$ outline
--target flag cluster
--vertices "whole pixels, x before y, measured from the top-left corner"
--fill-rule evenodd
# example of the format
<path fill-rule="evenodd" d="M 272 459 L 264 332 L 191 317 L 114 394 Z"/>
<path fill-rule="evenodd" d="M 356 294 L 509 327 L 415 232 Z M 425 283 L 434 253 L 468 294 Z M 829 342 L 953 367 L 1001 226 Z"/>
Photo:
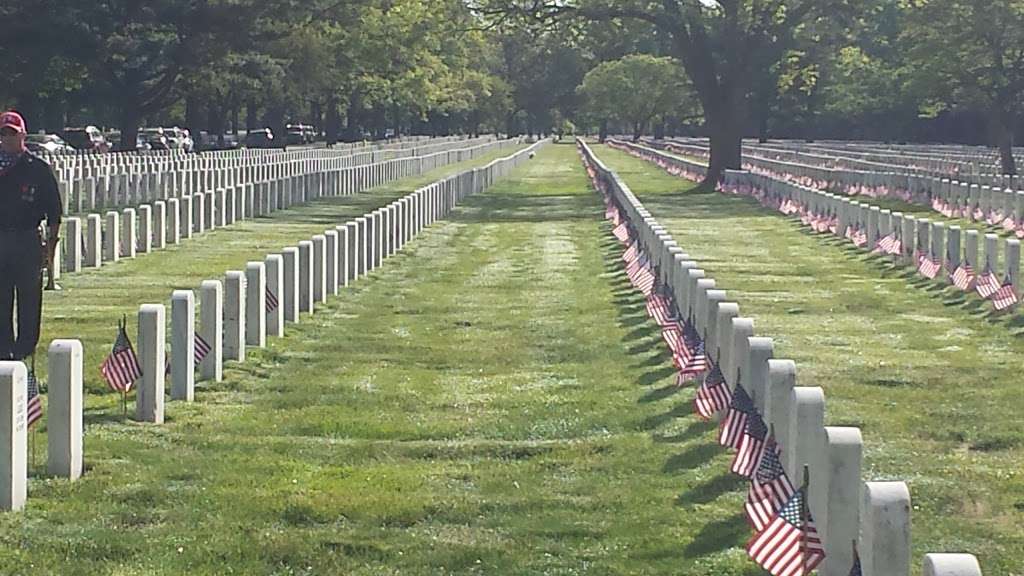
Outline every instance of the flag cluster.
<path fill-rule="evenodd" d="M 702 337 L 689 319 L 682 318 L 670 292 L 657 283 L 658 275 L 611 196 L 606 192 L 596 172 L 584 156 L 584 162 L 595 188 L 603 193 L 606 205 L 606 217 L 614 227 L 613 234 L 626 247 L 623 256 L 630 282 L 647 296 L 647 312 L 661 328 L 663 338 L 672 355 L 680 385 L 690 378 L 703 375 L 694 400 L 695 413 L 707 421 L 724 411 L 718 433 L 719 443 L 735 450 L 731 471 L 751 480 L 743 510 L 755 531 L 746 548 L 750 558 L 774 576 L 802 576 L 811 572 L 824 560 L 825 553 L 807 505 L 806 486 L 795 488 L 780 462 L 781 449 L 752 399 L 736 377 L 735 386 L 731 388 L 721 367 L 707 356 Z M 790 210 L 792 205 L 779 208 Z"/>

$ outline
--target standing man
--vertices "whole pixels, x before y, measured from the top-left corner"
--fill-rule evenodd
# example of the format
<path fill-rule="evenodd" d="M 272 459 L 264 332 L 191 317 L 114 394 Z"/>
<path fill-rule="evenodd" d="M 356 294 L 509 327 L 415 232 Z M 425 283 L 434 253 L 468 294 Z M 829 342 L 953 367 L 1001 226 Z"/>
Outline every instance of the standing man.
<path fill-rule="evenodd" d="M 44 219 L 47 223 L 47 262 L 53 261 L 62 215 L 62 204 L 55 176 L 47 163 L 25 149 L 26 128 L 24 120 L 18 112 L 9 111 L 0 114 L 0 360 L 22 360 L 34 354 L 40 335 L 43 255 L 39 227 Z M 14 303 L 17 302 L 17 330 L 15 330 Z"/>

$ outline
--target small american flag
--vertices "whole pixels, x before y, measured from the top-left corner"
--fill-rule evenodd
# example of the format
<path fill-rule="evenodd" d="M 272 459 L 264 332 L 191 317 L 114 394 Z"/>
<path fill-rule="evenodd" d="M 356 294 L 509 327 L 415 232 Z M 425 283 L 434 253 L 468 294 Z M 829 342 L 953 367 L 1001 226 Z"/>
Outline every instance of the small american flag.
<path fill-rule="evenodd" d="M 126 392 L 130 389 L 131 385 L 142 376 L 142 370 L 136 355 L 125 331 L 123 322 L 119 327 L 118 335 L 110 354 L 100 366 L 101 373 L 110 388 L 115 391 Z"/>
<path fill-rule="evenodd" d="M 863 229 L 858 229 L 853 235 L 852 240 L 853 244 L 858 247 L 863 247 L 867 245 L 868 241 L 866 233 Z"/>
<path fill-rule="evenodd" d="M 695 396 L 694 403 L 695 410 L 699 417 L 705 421 L 710 420 L 714 415 L 729 407 L 730 393 L 723 374 L 716 363 L 707 373 Z"/>
<path fill-rule="evenodd" d="M 656 279 L 649 267 L 643 267 L 637 274 L 634 283 L 637 289 L 639 289 L 645 296 L 649 296 L 653 291 Z"/>
<path fill-rule="evenodd" d="M 39 384 L 34 372 L 29 370 L 27 378 L 27 428 L 31 428 L 43 415 L 43 408 L 39 391 Z"/>
<path fill-rule="evenodd" d="M 705 345 L 691 322 L 687 322 L 684 328 L 684 339 L 687 350 L 691 352 L 689 359 L 682 372 L 687 375 L 694 375 L 699 374 L 708 370 L 710 364 L 706 355 Z"/>
<path fill-rule="evenodd" d="M 918 271 L 924 276 L 929 279 L 935 279 L 941 269 L 941 263 L 938 261 L 926 255 L 922 255 L 919 262 Z"/>
<path fill-rule="evenodd" d="M 613 229 L 612 233 L 620 242 L 625 243 L 629 240 L 630 236 L 627 224 L 624 222 L 622 222 Z"/>
<path fill-rule="evenodd" d="M 952 277 L 952 283 L 958 288 L 964 291 L 968 291 L 972 289 L 975 279 L 973 271 L 969 263 L 963 262 L 954 270 Z"/>
<path fill-rule="evenodd" d="M 729 408 L 720 426 L 719 441 L 721 445 L 739 450 L 748 420 L 755 412 L 753 402 L 741 384 L 738 381 L 731 397 Z"/>
<path fill-rule="evenodd" d="M 194 335 L 194 361 L 196 365 L 200 364 L 205 359 L 212 349 L 211 345 L 202 338 L 197 331 Z"/>
<path fill-rule="evenodd" d="M 673 355 L 684 357 L 688 356 L 688 352 L 683 335 L 683 327 L 677 322 L 673 323 L 663 327 L 662 332 L 662 336 Z"/>
<path fill-rule="evenodd" d="M 622 258 L 627 264 L 634 262 L 640 254 L 639 247 L 638 243 L 634 242 L 634 243 L 630 245 L 628 249 L 623 253 Z"/>
<path fill-rule="evenodd" d="M 656 321 L 658 325 L 664 327 L 669 325 L 676 321 L 671 307 L 671 303 L 670 299 L 660 294 L 653 294 L 648 297 L 646 306 L 648 314 Z"/>
<path fill-rule="evenodd" d="M 754 411 L 747 419 L 745 430 L 731 467 L 732 472 L 748 478 L 752 476 L 761 458 L 768 430 L 761 416 Z"/>
<path fill-rule="evenodd" d="M 981 276 L 977 278 L 975 288 L 978 294 L 983 298 L 987 299 L 993 296 L 1001 287 L 998 277 L 993 273 L 987 265 Z"/>
<path fill-rule="evenodd" d="M 781 451 L 773 436 L 769 436 L 762 452 L 762 457 L 752 477 L 744 507 L 747 517 L 757 533 L 763 530 L 770 522 L 781 506 L 789 500 L 795 490 L 783 467 L 780 459 Z"/>
<path fill-rule="evenodd" d="M 873 252 L 884 254 L 892 254 L 892 249 L 897 240 L 896 234 L 893 232 L 879 239 L 876 243 Z"/>
<path fill-rule="evenodd" d="M 973 220 L 978 221 L 982 220 L 984 217 L 984 211 L 978 205 L 972 213 Z"/>
<path fill-rule="evenodd" d="M 825 552 L 811 515 L 805 508 L 804 488 L 801 488 L 794 493 L 766 527 L 752 538 L 746 548 L 751 559 L 774 576 L 803 576 L 813 571 L 825 558 Z"/>
<path fill-rule="evenodd" d="M 995 310 L 1000 311 L 1005 310 L 1018 302 L 1018 297 L 1012 281 L 1008 276 L 1004 281 L 1002 285 L 991 297 Z"/>
<path fill-rule="evenodd" d="M 266 312 L 270 313 L 276 310 L 279 305 L 279 301 L 276 295 L 268 287 L 266 290 Z"/>

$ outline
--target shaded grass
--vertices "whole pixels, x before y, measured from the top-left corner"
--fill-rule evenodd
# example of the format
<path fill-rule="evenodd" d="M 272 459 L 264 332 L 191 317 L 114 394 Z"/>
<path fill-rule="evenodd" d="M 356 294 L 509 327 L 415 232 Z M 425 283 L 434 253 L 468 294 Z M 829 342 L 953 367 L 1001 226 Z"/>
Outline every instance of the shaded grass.
<path fill-rule="evenodd" d="M 794 221 L 763 210 L 752 200 L 721 195 L 690 193 L 691 185 L 625 153 L 599 146 L 599 157 L 622 177 L 685 250 L 740 304 L 742 316 L 754 318 L 756 333 L 773 337 L 776 357 L 796 360 L 799 384 L 824 386 L 828 397 L 827 424 L 860 426 L 865 436 L 865 479 L 902 479 L 910 485 L 913 501 L 915 572 L 925 551 L 968 551 L 978 555 L 986 573 L 1014 573 L 1024 552 L 1024 482 L 1019 472 L 1024 464 L 1024 421 L 1020 417 L 1020 359 L 1024 353 L 1024 343 L 1008 331 L 1016 318 L 992 317 L 977 300 L 968 300 L 919 278 L 909 270 L 896 269 L 841 242 L 807 233 Z"/>
<path fill-rule="evenodd" d="M 690 415 L 691 390 L 671 390 L 671 374 L 638 383 L 638 374 L 665 369 L 655 326 L 647 321 L 626 325 L 643 297 L 623 289 L 621 265 L 601 221 L 603 209 L 586 181 L 572 146 L 551 146 L 492 190 L 467 200 L 450 220 L 435 225 L 400 254 L 240 366 L 230 368 L 225 383 L 203 386 L 194 405 L 168 404 L 171 421 L 162 427 L 113 422 L 92 426 L 86 440 L 89 473 L 78 483 L 32 478 L 28 510 L 0 517 L 0 573 L 123 574 L 624 574 L 753 575 L 759 573 L 743 554 L 746 525 L 736 514 L 742 499 L 735 483 L 719 477 L 728 457 L 712 445 L 712 429 Z M 257 243 L 276 236 L 269 230 L 252 235 Z"/>

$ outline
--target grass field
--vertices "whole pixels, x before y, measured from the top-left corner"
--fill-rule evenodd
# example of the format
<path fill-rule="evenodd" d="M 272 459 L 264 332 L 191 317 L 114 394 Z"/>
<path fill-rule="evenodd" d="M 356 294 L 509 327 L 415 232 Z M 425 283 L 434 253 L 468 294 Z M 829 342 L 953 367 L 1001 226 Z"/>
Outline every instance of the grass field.
<path fill-rule="evenodd" d="M 1022 386 L 1020 376 L 1024 342 L 1016 333 L 1020 317 L 994 318 L 982 302 L 922 279 L 907 269 L 893 269 L 882 259 L 864 254 L 843 241 L 809 234 L 797 222 L 762 209 L 753 200 L 691 192 L 692 185 L 650 164 L 606 147 L 596 147 L 597 155 L 619 174 L 686 251 L 739 303 L 742 315 L 754 318 L 756 333 L 774 337 L 776 357 L 796 360 L 799 384 L 823 386 L 828 397 L 826 424 L 860 426 L 865 436 L 865 479 L 908 481 L 913 498 L 914 570 L 919 572 L 922 553 L 933 551 L 964 551 L 978 554 L 986 574 L 1024 574 L 1024 474 L 1024 421 L 1020 416 Z"/>
<path fill-rule="evenodd" d="M 485 194 L 470 198 L 448 221 L 438 223 L 386 264 L 241 365 L 231 365 L 222 384 L 199 384 L 195 405 L 169 404 L 165 426 L 122 422 L 112 403 L 90 398 L 86 444 L 87 473 L 79 483 L 33 476 L 27 510 L 0 516 L 0 574 L 176 575 L 181 574 L 498 574 L 623 574 L 750 575 L 759 573 L 741 551 L 748 532 L 740 513 L 742 483 L 724 471 L 729 457 L 708 440 L 710 427 L 690 416 L 690 392 L 675 389 L 670 361 L 639 296 L 628 287 L 598 196 L 590 189 L 572 145 L 553 145 Z M 49 300 L 50 315 L 62 309 L 64 331 L 82 330 L 96 347 L 114 337 L 105 317 L 144 301 L 165 299 L 173 286 L 187 286 L 324 226 L 330 206 L 281 214 L 279 222 L 247 223 L 186 245 L 190 259 L 156 255 L 68 280 L 66 302 L 85 288 L 104 295 L 99 276 L 124 279 L 104 315 L 95 301 L 77 317 L 69 305 Z M 367 204 L 337 209 L 347 214 L 361 211 Z M 397 192 L 372 194 L 374 204 Z"/>

